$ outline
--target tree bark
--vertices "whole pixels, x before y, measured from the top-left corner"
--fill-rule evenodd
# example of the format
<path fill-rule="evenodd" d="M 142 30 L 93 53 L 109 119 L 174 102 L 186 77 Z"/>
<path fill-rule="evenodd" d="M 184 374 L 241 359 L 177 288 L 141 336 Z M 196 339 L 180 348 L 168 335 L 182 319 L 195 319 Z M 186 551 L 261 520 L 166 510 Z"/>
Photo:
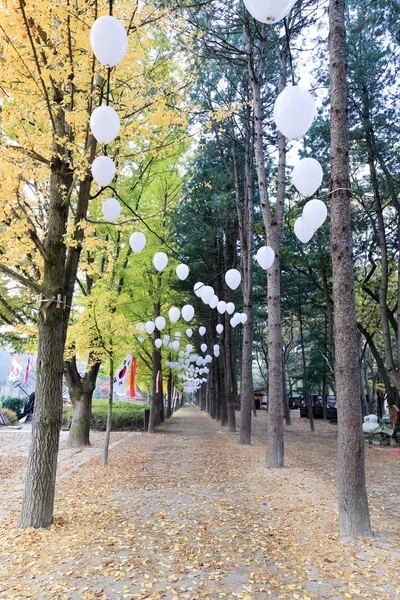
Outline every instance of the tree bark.
<path fill-rule="evenodd" d="M 351 537 L 371 535 L 371 529 L 365 479 L 364 441 L 362 429 L 362 418 L 360 398 L 360 381 L 357 351 L 357 337 L 350 207 L 350 191 L 346 64 L 345 0 L 329 0 L 329 41 L 331 108 L 331 182 L 330 187 L 331 209 L 331 252 L 332 256 L 335 346 L 341 350 L 335 355 L 335 375 L 338 417 L 339 530 L 342 535 Z"/>
<path fill-rule="evenodd" d="M 81 447 L 90 445 L 90 426 L 92 407 L 92 399 L 100 366 L 100 361 L 93 362 L 91 353 L 89 353 L 87 366 L 85 376 L 81 378 L 77 369 L 76 356 L 64 363 L 65 371 L 65 375 L 73 408 L 73 415 L 67 443 L 68 447 Z"/>
<path fill-rule="evenodd" d="M 39 336 L 35 409 L 32 428 L 32 439 L 29 453 L 19 527 L 49 527 L 52 523 L 59 439 L 62 417 L 62 395 L 63 357 L 68 321 L 69 309 L 56 309 L 56 303 L 52 303 L 48 308 L 41 308 L 38 315 L 38 332 Z M 50 195 L 48 230 L 45 246 L 48 259 L 44 263 L 43 289 L 46 298 L 53 298 L 60 294 L 65 295 L 65 271 L 66 249 L 63 239 L 68 213 L 68 206 L 63 201 L 64 190 L 69 178 L 64 174 L 68 166 L 55 157 L 51 169 L 49 197 Z M 65 130 L 62 121 L 59 125 L 61 131 Z"/>
<path fill-rule="evenodd" d="M 312 402 L 310 396 L 308 384 L 307 369 L 306 361 L 304 340 L 303 329 L 303 324 L 301 304 L 302 300 L 301 295 L 301 289 L 299 285 L 299 319 L 300 341 L 302 358 L 303 376 L 303 386 L 307 409 L 308 409 L 308 416 L 311 430 L 313 433 L 315 429 L 314 425 L 313 410 Z"/>
<path fill-rule="evenodd" d="M 112 419 L 113 397 L 113 387 L 114 369 L 114 365 L 113 360 L 114 359 L 110 358 L 110 372 L 109 379 L 110 383 L 108 403 L 107 421 L 105 443 L 103 451 L 102 464 L 103 466 L 107 466 L 108 462 L 108 457 L 110 437 L 112 424 Z"/>

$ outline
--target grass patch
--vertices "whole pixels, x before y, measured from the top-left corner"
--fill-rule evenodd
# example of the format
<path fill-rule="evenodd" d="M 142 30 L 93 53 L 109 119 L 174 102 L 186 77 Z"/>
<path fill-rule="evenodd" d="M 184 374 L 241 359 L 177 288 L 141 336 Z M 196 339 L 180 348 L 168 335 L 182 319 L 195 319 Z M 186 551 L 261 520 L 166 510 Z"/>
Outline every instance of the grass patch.
<path fill-rule="evenodd" d="M 134 430 L 143 428 L 144 424 L 144 413 L 145 409 L 150 409 L 149 405 L 140 405 L 119 401 L 113 401 L 112 426 L 112 430 Z M 108 400 L 93 400 L 91 422 L 91 429 L 105 431 L 107 422 Z M 72 418 L 72 406 L 63 407 L 63 425 L 67 424 Z"/>

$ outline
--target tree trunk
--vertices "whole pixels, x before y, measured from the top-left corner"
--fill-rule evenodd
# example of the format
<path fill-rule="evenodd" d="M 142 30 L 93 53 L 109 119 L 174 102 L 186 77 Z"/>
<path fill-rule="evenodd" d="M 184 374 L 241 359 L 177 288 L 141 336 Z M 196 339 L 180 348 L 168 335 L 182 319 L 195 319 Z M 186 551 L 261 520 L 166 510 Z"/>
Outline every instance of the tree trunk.
<path fill-rule="evenodd" d="M 109 379 L 110 383 L 108 403 L 107 421 L 106 428 L 106 434 L 105 443 L 103 451 L 102 464 L 103 466 L 107 466 L 108 462 L 108 457 L 110 437 L 112 424 L 112 419 L 113 397 L 113 389 L 114 367 L 113 360 L 114 359 L 110 358 L 110 372 Z"/>
<path fill-rule="evenodd" d="M 232 338 L 228 315 L 225 312 L 225 346 L 226 358 L 225 362 L 226 382 L 227 407 L 228 417 L 228 428 L 230 432 L 235 433 L 236 431 L 236 415 L 235 410 L 234 387 L 233 381 L 234 375 L 232 371 L 232 360 L 231 356 L 232 350 Z"/>
<path fill-rule="evenodd" d="M 283 394 L 282 380 L 283 350 L 283 345 L 281 319 L 281 300 L 280 289 L 281 281 L 280 248 L 286 186 L 286 143 L 283 135 L 278 132 L 278 185 L 276 203 L 274 211 L 269 198 L 264 156 L 264 135 L 262 113 L 261 90 L 261 84 L 264 73 L 263 61 L 260 62 L 258 78 L 255 74 L 254 65 L 249 64 L 249 71 L 252 88 L 254 117 L 254 148 L 260 203 L 268 245 L 275 251 L 275 260 L 273 266 L 267 271 L 268 292 L 268 435 L 266 463 L 268 467 L 278 468 L 284 466 Z M 280 74 L 279 79 L 278 92 L 283 91 L 286 81 L 286 69 L 287 55 L 286 50 L 279 49 Z M 249 37 L 247 43 L 248 53 L 251 57 L 251 47 Z"/>
<path fill-rule="evenodd" d="M 172 371 L 170 368 L 168 378 L 167 405 L 166 417 L 167 419 L 171 417 L 172 415 Z"/>
<path fill-rule="evenodd" d="M 150 412 L 148 429 L 148 433 L 152 434 L 155 433 L 155 425 L 160 423 L 160 416 L 158 406 L 158 394 L 156 390 L 157 388 L 157 377 L 159 369 L 159 362 L 158 358 L 159 352 L 153 345 L 152 360 L 152 390 L 150 406 Z M 158 420 L 157 417 L 157 410 L 158 412 Z M 155 332 L 155 337 L 157 334 Z"/>
<path fill-rule="evenodd" d="M 335 375 L 338 417 L 339 530 L 342 535 L 354 537 L 371 535 L 371 530 L 365 479 L 364 439 L 362 429 L 362 418 L 360 398 L 360 382 L 357 349 L 356 309 L 355 300 L 349 189 L 350 185 L 346 73 L 346 61 L 345 0 L 329 0 L 329 34 L 331 113 L 331 182 L 330 186 L 331 210 L 331 252 L 332 256 L 335 346 L 341 350 L 335 355 Z"/>
<path fill-rule="evenodd" d="M 284 408 L 284 416 L 287 427 L 292 425 L 291 414 L 289 404 L 289 399 L 287 391 L 286 380 L 285 369 L 283 365 L 282 372 L 282 384 L 283 388 Z"/>
<path fill-rule="evenodd" d="M 81 447 L 90 445 L 90 426 L 92 407 L 92 398 L 96 385 L 97 376 L 100 366 L 100 361 L 93 362 L 93 356 L 89 353 L 87 366 L 85 375 L 82 379 L 77 369 L 76 356 L 64 363 L 66 379 L 73 408 L 73 415 L 67 443 L 68 447 Z"/>
<path fill-rule="evenodd" d="M 310 428 L 313 433 L 315 429 L 314 427 L 313 408 L 312 402 L 310 396 L 308 384 L 307 369 L 305 353 L 304 339 L 303 330 L 303 323 L 301 305 L 302 300 L 301 295 L 301 289 L 299 285 L 299 319 L 300 339 L 302 359 L 303 375 L 303 386 L 304 394 L 306 399 L 306 403 L 308 411 L 308 416 L 310 424 Z"/>
<path fill-rule="evenodd" d="M 39 340 L 38 349 L 36 393 L 32 432 L 19 525 L 20 528 L 32 527 L 37 528 L 50 526 L 53 516 L 55 485 L 59 439 L 62 417 L 62 394 L 63 358 L 68 322 L 69 311 L 66 307 L 58 308 L 54 302 L 47 308 L 40 308 L 38 316 L 38 330 Z M 48 258 L 44 263 L 43 289 L 46 298 L 51 298 L 66 294 L 65 283 L 65 273 L 66 247 L 63 240 L 68 213 L 68 206 L 63 200 L 67 179 L 63 172 L 68 168 L 56 157 L 52 164 L 49 194 L 50 198 L 48 228 L 48 232 L 45 244 Z M 59 130 L 64 131 L 62 122 Z"/>

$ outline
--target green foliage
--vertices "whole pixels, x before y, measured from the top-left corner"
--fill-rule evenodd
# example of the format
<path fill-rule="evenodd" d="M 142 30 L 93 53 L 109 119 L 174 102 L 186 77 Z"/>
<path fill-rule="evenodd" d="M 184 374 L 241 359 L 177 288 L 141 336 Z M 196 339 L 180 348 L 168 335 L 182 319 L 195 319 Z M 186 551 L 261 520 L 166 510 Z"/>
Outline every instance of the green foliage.
<path fill-rule="evenodd" d="M 144 426 L 144 413 L 145 409 L 149 409 L 149 405 L 139 405 L 126 402 L 117 401 L 113 403 L 112 426 L 112 430 L 135 430 Z M 92 406 L 91 425 L 91 429 L 105 431 L 107 422 L 108 400 L 94 400 Z M 66 424 L 72 419 L 72 407 L 64 407 L 63 412 L 63 423 Z"/>
<path fill-rule="evenodd" d="M 2 406 L 3 408 L 8 409 L 18 415 L 22 413 L 24 405 L 24 400 L 20 398 L 7 397 L 2 400 Z"/>
<path fill-rule="evenodd" d="M 18 421 L 18 417 L 16 413 L 12 410 L 2 407 L 2 412 L 8 424 L 9 425 L 13 425 L 17 423 Z"/>

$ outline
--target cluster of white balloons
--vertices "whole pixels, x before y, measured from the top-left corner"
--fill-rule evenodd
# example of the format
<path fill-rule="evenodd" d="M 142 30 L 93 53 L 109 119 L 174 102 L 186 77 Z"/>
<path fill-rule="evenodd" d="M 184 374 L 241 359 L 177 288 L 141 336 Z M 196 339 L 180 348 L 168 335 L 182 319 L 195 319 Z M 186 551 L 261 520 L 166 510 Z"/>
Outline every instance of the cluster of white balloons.
<path fill-rule="evenodd" d="M 294 168 L 292 174 L 292 180 L 299 193 L 308 198 L 314 194 L 321 185 L 323 177 L 323 171 L 319 162 L 312 158 L 304 158 L 297 163 Z M 297 219 L 294 227 L 294 231 L 299 240 L 304 243 L 309 242 L 317 229 L 323 225 L 327 217 L 327 210 L 326 205 L 320 200 L 314 199 L 307 202 L 303 209 L 302 216 Z"/>
<path fill-rule="evenodd" d="M 206 356 L 202 357 L 196 354 L 191 354 L 192 347 L 190 344 L 186 346 L 186 352 L 181 351 L 179 354 L 179 359 L 175 361 L 170 361 L 168 360 L 165 362 L 166 366 L 174 370 L 181 381 L 185 382 L 184 386 L 187 391 L 195 391 L 208 379 L 203 375 L 208 375 L 209 371 L 208 365 L 213 361 L 212 356 L 208 354 Z"/>
<path fill-rule="evenodd" d="M 119 20 L 111 16 L 102 16 L 94 22 L 90 32 L 90 42 L 93 53 L 102 65 L 108 68 L 116 66 L 124 57 L 128 48 L 128 38 L 125 29 Z M 110 106 L 103 105 L 98 107 L 92 112 L 90 120 L 90 129 L 97 142 L 106 146 L 118 136 L 120 128 L 120 120 L 116 111 Z M 115 176 L 116 170 L 114 162 L 108 156 L 99 156 L 93 161 L 91 170 L 93 177 L 100 187 L 105 187 L 109 185 Z M 104 200 L 102 207 L 103 215 L 109 222 L 113 222 L 120 216 L 121 206 L 116 198 L 110 197 Z"/>
<path fill-rule="evenodd" d="M 312 123 L 315 113 L 315 106 L 314 99 L 308 91 L 296 86 L 287 86 L 276 100 L 274 108 L 274 119 L 279 130 L 289 139 L 299 139 L 305 135 Z M 306 203 L 303 210 L 302 216 L 297 219 L 294 226 L 294 231 L 299 240 L 304 243 L 309 242 L 317 229 L 323 225 L 327 217 L 327 207 L 321 200 L 313 199 Z M 292 180 L 297 190 L 305 197 L 310 197 L 315 193 L 321 184 L 323 177 L 322 167 L 318 161 L 312 158 L 304 158 L 295 165 L 292 174 Z"/>
<path fill-rule="evenodd" d="M 301 217 L 296 220 L 294 226 L 294 231 L 299 240 L 303 243 L 308 243 L 312 238 L 316 230 L 323 225 L 327 217 L 327 207 L 321 200 L 313 199 L 305 204 Z"/>
<path fill-rule="evenodd" d="M 315 104 L 314 99 L 308 90 L 296 85 L 288 85 L 278 96 L 274 104 L 273 117 L 279 131 L 287 138 L 291 140 L 299 140 L 307 133 L 313 121 L 315 114 Z M 297 0 L 243 0 L 246 8 L 254 18 L 263 23 L 273 24 L 285 19 Z M 322 168 L 318 161 L 312 158 L 304 158 L 297 163 L 293 170 L 292 177 L 296 189 L 305 197 L 310 197 L 315 193 L 321 184 L 323 176 Z M 295 221 L 294 231 L 299 240 L 305 243 L 311 240 L 315 231 L 325 223 L 327 215 L 327 208 L 321 200 L 312 200 L 306 203 L 301 217 Z M 273 250 L 267 246 L 259 249 L 256 258 L 262 268 L 267 269 L 273 264 L 274 260 Z"/>

